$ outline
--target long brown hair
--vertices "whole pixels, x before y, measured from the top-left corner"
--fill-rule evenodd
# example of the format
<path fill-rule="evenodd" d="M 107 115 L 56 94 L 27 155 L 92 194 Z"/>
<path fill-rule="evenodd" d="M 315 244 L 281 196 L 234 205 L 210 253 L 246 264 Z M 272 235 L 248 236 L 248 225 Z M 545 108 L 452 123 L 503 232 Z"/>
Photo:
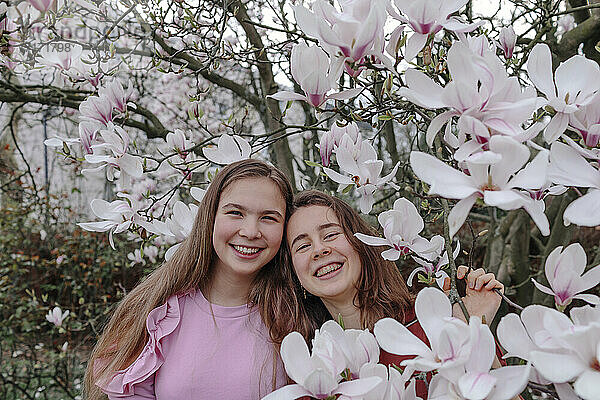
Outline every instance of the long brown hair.
<path fill-rule="evenodd" d="M 384 317 L 391 317 L 403 321 L 405 311 L 413 304 L 413 298 L 395 263 L 382 258 L 381 253 L 385 248 L 366 245 L 355 237 L 354 233 L 358 232 L 370 235 L 378 235 L 369 224 L 365 222 L 355 210 L 341 199 L 316 190 L 308 190 L 295 195 L 294 200 L 292 214 L 297 210 L 304 207 L 317 206 L 329 207 L 337 216 L 346 237 L 354 249 L 358 252 L 362 266 L 360 275 L 356 287 L 357 291 L 352 302 L 360 311 L 360 317 L 362 328 L 373 329 L 375 322 Z M 316 329 L 331 316 L 320 299 L 307 293 L 306 298 L 299 281 L 294 273 L 288 243 L 284 240 L 286 252 L 286 275 L 293 280 L 300 303 L 301 311 L 293 329 L 300 332 L 307 339 L 312 338 Z"/>
<path fill-rule="evenodd" d="M 134 361 L 140 353 L 148 339 L 145 322 L 150 311 L 167 301 L 170 296 L 209 285 L 213 274 L 213 262 L 215 258 L 212 241 L 214 223 L 221 193 L 232 183 L 241 179 L 263 177 L 270 178 L 279 189 L 286 204 L 285 222 L 289 219 L 293 194 L 289 181 L 280 170 L 262 161 L 250 159 L 236 162 L 224 167 L 216 176 L 209 186 L 198 210 L 191 233 L 183 242 L 170 260 L 165 262 L 138 285 L 119 303 L 98 341 L 92 353 L 87 367 L 85 379 L 85 398 L 94 400 L 107 398 L 94 383 L 110 378 L 111 374 L 126 367 Z M 277 316 L 274 312 L 282 312 L 299 308 L 294 303 L 296 297 L 287 292 L 292 291 L 290 281 L 286 281 L 282 268 L 282 253 L 281 248 L 274 258 L 263 267 L 252 282 L 247 301 L 258 308 L 265 323 L 269 328 Z M 270 303 L 275 295 L 281 295 L 287 301 L 280 301 L 279 310 L 274 310 Z M 271 337 L 279 338 L 278 326 L 270 331 Z"/>

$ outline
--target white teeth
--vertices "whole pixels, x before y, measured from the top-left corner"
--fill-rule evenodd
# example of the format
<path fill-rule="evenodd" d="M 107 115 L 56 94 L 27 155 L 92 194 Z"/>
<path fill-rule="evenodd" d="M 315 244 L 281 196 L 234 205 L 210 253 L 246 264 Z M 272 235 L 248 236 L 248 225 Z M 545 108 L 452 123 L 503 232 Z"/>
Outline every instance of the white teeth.
<path fill-rule="evenodd" d="M 243 254 L 249 255 L 254 254 L 260 251 L 261 250 L 260 248 L 250 247 L 241 246 L 237 245 L 233 245 L 234 248 L 239 252 Z"/>
<path fill-rule="evenodd" d="M 342 263 L 333 263 L 325 266 L 319 269 L 316 274 L 317 277 L 320 277 L 334 271 L 339 269 L 342 265 Z"/>

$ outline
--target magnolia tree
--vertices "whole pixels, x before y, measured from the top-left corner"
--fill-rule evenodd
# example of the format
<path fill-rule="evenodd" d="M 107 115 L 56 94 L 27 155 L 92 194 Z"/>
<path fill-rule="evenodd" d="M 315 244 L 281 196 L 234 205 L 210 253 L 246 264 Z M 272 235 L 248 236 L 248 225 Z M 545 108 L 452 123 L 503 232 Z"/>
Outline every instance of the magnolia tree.
<path fill-rule="evenodd" d="M 373 332 L 346 330 L 330 321 L 316 333 L 310 350 L 301 335 L 292 332 L 280 347 L 289 377 L 295 381 L 267 398 L 319 398 L 414 399 L 414 373 L 432 374 L 428 398 L 477 399 L 511 399 L 528 388 L 562 399 L 600 398 L 600 313 L 596 307 L 600 276 L 600 252 L 590 244 L 600 223 L 600 50 L 600 4 L 595 1 L 507 1 L 496 9 L 465 0 L 359 0 L 335 3 L 240 2 L 111 2 L 28 0 L 9 6 L 3 3 L 3 78 L 0 91 L 12 140 L 4 151 L 15 147 L 25 166 L 2 181 L 2 189 L 28 178 L 35 193 L 36 176 L 20 149 L 19 123 L 25 112 L 46 118 L 48 109 L 65 110 L 52 118 L 67 122 L 44 143 L 85 176 L 101 176 L 117 194 L 91 200 L 92 217 L 78 222 L 83 229 L 106 233 L 111 240 L 134 240 L 140 248 L 128 256 L 133 264 L 168 258 L 190 231 L 199 201 L 216 168 L 247 157 L 266 157 L 281 167 L 298 187 L 338 188 L 364 214 L 376 215 L 382 236 L 356 235 L 364 244 L 389 247 L 380 255 L 409 267 L 408 280 L 435 286 L 420 291 L 414 308 L 431 346 L 427 346 L 394 319 L 379 320 Z M 492 370 L 495 341 L 491 329 L 478 318 L 452 319 L 451 302 L 461 302 L 456 287 L 456 261 L 462 256 L 471 268 L 475 259 L 507 285 L 507 302 L 514 312 L 502 317 L 495 333 L 512 365 Z M 417 356 L 394 369 L 377 364 L 380 347 L 389 353 Z M 68 313 L 59 308 L 49 311 L 47 321 L 64 327 Z M 450 276 L 450 299 L 436 288 Z"/>

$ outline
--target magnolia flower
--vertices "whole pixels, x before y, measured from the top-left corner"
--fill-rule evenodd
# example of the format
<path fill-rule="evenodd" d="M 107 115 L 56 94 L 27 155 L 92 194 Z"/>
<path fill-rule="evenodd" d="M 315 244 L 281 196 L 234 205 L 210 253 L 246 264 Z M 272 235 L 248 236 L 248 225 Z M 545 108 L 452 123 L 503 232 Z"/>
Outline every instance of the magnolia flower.
<path fill-rule="evenodd" d="M 552 69 L 552 59 L 549 47 L 545 44 L 536 44 L 532 50 L 527 61 L 527 70 L 532 83 L 548 98 L 548 104 L 556 111 L 544 133 L 544 137 L 547 142 L 553 142 L 564 132 L 569 122 L 570 115 L 591 102 L 600 89 L 600 68 L 597 63 L 577 54 L 559 65 L 553 76 Z"/>
<path fill-rule="evenodd" d="M 87 120 L 96 121 L 107 127 L 112 122 L 112 110 L 113 106 L 109 98 L 105 96 L 100 97 L 96 96 L 90 96 L 80 104 L 79 109 L 82 118 Z"/>
<path fill-rule="evenodd" d="M 51 46 L 43 46 L 38 56 L 41 64 L 67 71 L 71 69 L 72 65 L 79 59 L 83 50 L 82 46 L 78 44 L 68 43 L 62 43 L 65 47 L 69 46 L 70 51 L 56 51 L 56 49 Z"/>
<path fill-rule="evenodd" d="M 349 175 L 343 175 L 329 168 L 324 168 L 324 172 L 334 181 L 340 184 L 339 189 L 341 191 L 348 185 L 355 185 L 360 198 L 360 208 L 362 213 L 367 214 L 370 212 L 374 203 L 374 193 L 378 188 L 390 181 L 394 177 L 399 164 L 396 164 L 391 172 L 387 175 L 383 177 L 379 177 L 383 167 L 383 161 L 377 159 L 377 154 L 375 150 L 366 139 L 362 144 L 360 153 L 356 159 L 353 156 L 345 147 L 339 147 L 336 152 L 336 159 L 341 170 Z"/>
<path fill-rule="evenodd" d="M 145 265 L 146 263 L 141 253 L 141 249 L 135 249 L 134 252 L 131 252 L 127 254 L 127 258 L 131 261 L 131 266 L 142 263 L 141 264 Z"/>
<path fill-rule="evenodd" d="M 66 319 L 70 312 L 69 310 L 62 312 L 61 308 L 57 306 L 52 309 L 46 316 L 46 320 L 53 324 L 57 327 L 60 327 L 65 319 Z"/>
<path fill-rule="evenodd" d="M 503 358 L 518 357 L 527 361 L 531 361 L 530 354 L 533 351 L 547 349 L 560 349 L 560 345 L 556 340 L 552 339 L 551 333 L 546 330 L 543 325 L 544 320 L 550 318 L 555 321 L 556 329 L 569 329 L 572 325 L 566 316 L 556 310 L 540 305 L 531 305 L 524 308 L 520 315 L 512 313 L 508 314 L 502 318 L 498 324 L 497 331 L 497 336 L 500 343 L 507 352 Z M 534 366 L 531 371 L 529 379 L 534 382 L 545 385 L 552 383 L 541 376 Z"/>
<path fill-rule="evenodd" d="M 581 107 L 574 113 L 570 115 L 569 122 L 569 126 L 581 136 L 585 145 L 592 148 L 596 147 L 600 141 L 600 95 L 597 95 L 594 101 L 585 106 Z"/>
<path fill-rule="evenodd" d="M 344 330 L 336 321 L 330 320 L 325 322 L 319 331 L 321 335 L 326 334 L 334 341 L 335 346 L 341 350 L 345 359 L 347 368 L 354 377 L 358 376 L 361 369 L 365 364 L 377 364 L 379 358 L 380 350 L 374 335 L 367 330 L 348 329 Z"/>
<path fill-rule="evenodd" d="M 42 13 L 46 13 L 53 5 L 54 4 L 54 0 L 28 0 L 31 5 L 35 8 Z"/>
<path fill-rule="evenodd" d="M 427 276 L 428 280 L 434 279 L 439 287 L 443 289 L 444 281 L 449 275 L 441 269 L 449 263 L 448 254 L 445 248 L 445 241 L 443 237 L 439 235 L 435 235 L 430 241 L 429 249 L 433 249 L 422 256 L 412 257 L 421 266 L 414 269 L 410 274 L 407 280 L 407 285 L 412 286 L 412 281 L 414 277 L 418 272 L 424 272 Z M 453 252 L 453 259 L 456 259 L 460 251 L 460 241 L 457 241 L 457 244 Z"/>
<path fill-rule="evenodd" d="M 319 145 L 320 154 L 323 166 L 328 166 L 330 163 L 330 159 L 333 152 L 336 148 L 342 144 L 342 141 L 346 135 L 352 144 L 358 141 L 362 143 L 358 126 L 354 121 L 344 126 L 339 126 L 336 122 L 331 126 L 330 130 L 321 137 Z"/>
<path fill-rule="evenodd" d="M 527 140 L 530 135 L 521 126 L 539 106 L 534 87 L 529 87 L 523 92 L 516 77 L 508 77 L 504 66 L 495 54 L 488 49 L 481 55 L 471 50 L 469 41 L 458 41 L 453 44 L 448 53 L 447 62 L 452 81 L 443 88 L 420 71 L 410 69 L 405 72 L 406 87 L 401 88 L 398 93 L 414 103 L 430 109 L 447 108 L 451 109 L 440 114 L 431 121 L 426 134 L 426 141 L 430 147 L 439 130 L 454 117 L 458 117 L 459 138 L 453 137 L 450 125 L 446 129 L 445 140 L 453 147 L 457 147 L 464 142 L 467 133 L 476 139 L 479 144 L 487 143 L 492 135 L 508 135 L 519 141 Z"/>
<path fill-rule="evenodd" d="M 359 379 L 375 376 L 382 378 L 382 382 L 369 392 L 362 397 L 365 400 L 416 400 L 421 398 L 416 396 L 416 388 L 414 379 L 406 386 L 406 381 L 395 367 L 391 365 L 387 367 L 381 364 L 364 364 L 359 373 Z"/>
<path fill-rule="evenodd" d="M 411 251 L 418 253 L 427 253 L 433 249 L 429 242 L 418 234 L 424 229 L 424 222 L 413 203 L 404 198 L 399 198 L 394 202 L 393 209 L 383 212 L 378 216 L 378 220 L 383 230 L 384 238 L 376 237 L 360 233 L 355 233 L 356 237 L 363 242 L 372 246 L 390 246 L 391 248 L 380 253 L 384 259 L 394 261 L 398 260 L 400 256 L 406 254 Z"/>
<path fill-rule="evenodd" d="M 169 248 L 165 254 L 165 260 L 169 260 L 175 252 L 183 240 L 188 237 L 192 230 L 198 208 L 195 204 L 191 204 L 187 205 L 181 201 L 177 201 L 173 207 L 172 216 L 167 219 L 165 223 L 168 230 L 166 234 L 174 238 L 177 243 Z"/>
<path fill-rule="evenodd" d="M 516 43 L 517 37 L 512 26 L 502 28 L 499 36 L 497 46 L 503 50 L 506 59 L 512 59 L 513 53 Z"/>
<path fill-rule="evenodd" d="M 399 15 L 391 9 L 388 10 L 393 17 L 410 26 L 414 33 L 407 41 L 405 53 L 405 60 L 410 61 L 419 53 L 426 43 L 429 35 L 434 34 L 443 29 L 456 32 L 468 32 L 472 31 L 484 23 L 483 21 L 471 24 L 464 24 L 456 17 L 449 17 L 454 13 L 464 6 L 468 0 L 459 0 L 455 1 L 443 0 L 438 1 L 424 0 L 394 0 L 396 7 L 405 15 Z"/>
<path fill-rule="evenodd" d="M 341 54 L 348 73 L 353 77 L 358 76 L 363 69 L 354 64 L 360 63 L 365 56 L 374 54 L 380 57 L 383 45 L 383 29 L 386 18 L 385 2 L 378 0 L 359 0 L 351 2 L 340 2 L 344 11 L 338 12 L 334 6 L 323 0 L 317 0 L 313 5 L 314 14 L 301 5 L 293 6 L 296 21 L 303 32 L 309 36 L 317 38 L 319 42 L 328 52 L 331 57 L 336 57 Z"/>
<path fill-rule="evenodd" d="M 362 90 L 362 88 L 356 88 L 347 90 L 329 95 L 327 94 L 335 87 L 337 87 L 337 81 L 341 73 L 340 65 L 330 65 L 329 60 L 326 53 L 316 46 L 309 46 L 302 43 L 295 45 L 292 49 L 290 64 L 293 78 L 300 86 L 305 94 L 303 95 L 294 92 L 286 91 L 281 91 L 267 97 L 282 101 L 297 100 L 305 101 L 315 107 L 319 107 L 329 99 L 344 100 L 357 96 Z"/>
<path fill-rule="evenodd" d="M 600 283 L 600 264 L 583 274 L 587 263 L 587 258 L 583 247 L 578 243 L 574 243 L 563 249 L 563 246 L 559 246 L 552 251 L 547 257 L 545 265 L 545 272 L 550 288 L 542 285 L 532 278 L 533 282 L 538 289 L 543 292 L 554 296 L 556 305 L 562 310 L 570 303 L 573 298 L 580 299 L 592 304 L 600 304 L 600 297 L 590 294 L 578 294 L 595 286 Z"/>
<path fill-rule="evenodd" d="M 95 144 L 97 134 L 99 130 L 99 125 L 96 121 L 84 120 L 79 122 L 78 131 L 79 129 L 79 139 L 82 146 L 86 154 L 93 154 L 92 144 Z"/>
<path fill-rule="evenodd" d="M 252 151 L 250 144 L 244 139 L 236 135 L 232 136 L 224 134 L 219 137 L 217 146 L 209 146 L 202 149 L 204 156 L 210 161 L 216 164 L 225 165 L 241 160 L 249 158 Z"/>
<path fill-rule="evenodd" d="M 287 374 L 296 384 L 288 385 L 281 388 L 264 397 L 263 400 L 283 399 L 282 400 L 296 399 L 303 396 L 309 396 L 319 399 L 324 399 L 332 395 L 341 394 L 351 397 L 356 396 L 361 396 L 373 389 L 382 381 L 380 377 L 371 377 L 344 382 L 340 382 L 342 378 L 341 372 L 346 367 L 344 357 L 336 348 L 333 341 L 326 335 L 320 335 L 317 329 L 313 343 L 313 351 L 311 355 L 304 339 L 298 332 L 293 332 L 287 335 L 282 342 L 280 352 Z"/>
<path fill-rule="evenodd" d="M 81 171 L 86 172 L 97 171 L 106 167 L 107 169 L 107 179 L 112 181 L 121 175 L 115 175 L 115 168 L 119 168 L 120 172 L 135 178 L 140 178 L 143 174 L 143 166 L 140 158 L 127 153 L 129 146 L 130 138 L 125 130 L 110 123 L 106 129 L 100 130 L 100 135 L 104 142 L 90 146 L 94 153 L 85 155 L 86 162 L 102 164 L 98 167 Z M 96 154 L 97 149 L 108 154 Z"/>
<path fill-rule="evenodd" d="M 77 224 L 86 231 L 103 232 L 109 231 L 109 241 L 113 249 L 115 249 L 113 238 L 113 234 L 117 234 L 127 230 L 131 227 L 137 214 L 132 208 L 128 202 L 123 200 L 116 200 L 110 203 L 101 199 L 93 199 L 90 204 L 92 211 L 96 217 L 100 218 L 104 221 L 95 222 L 79 223 Z M 124 194 L 119 193 L 120 196 L 125 197 Z"/>
<path fill-rule="evenodd" d="M 582 226 L 595 226 L 600 225 L 600 186 L 600 171 L 585 160 L 585 158 L 576 150 L 572 147 L 558 142 L 552 144 L 550 152 L 550 164 L 548 172 L 548 177 L 552 182 L 567 186 L 588 187 L 590 188 L 586 194 L 570 203 L 563 214 L 564 224 L 568 225 L 571 223 Z"/>
<path fill-rule="evenodd" d="M 530 155 L 528 147 L 508 137 L 494 135 L 489 141 L 489 151 L 482 152 L 466 161 L 469 175 L 454 169 L 435 157 L 425 153 L 413 151 L 410 156 L 411 167 L 417 176 L 431 186 L 428 194 L 437 194 L 443 197 L 460 200 L 453 208 L 449 215 L 450 235 L 453 236 L 463 224 L 470 210 L 478 198 L 482 198 L 485 204 L 507 210 L 517 209 L 523 207 L 531 216 L 543 235 L 549 235 L 549 224 L 547 218 L 539 208 L 530 207 L 532 200 L 528 195 L 524 196 L 516 189 L 539 189 L 546 181 L 546 173 L 548 162 L 548 152 L 539 152 L 531 162 L 525 165 Z"/>
<path fill-rule="evenodd" d="M 574 16 L 570 14 L 566 14 L 564 15 L 563 15 L 558 19 L 557 24 L 558 28 L 564 33 L 569 31 L 574 28 L 575 22 Z"/>
<path fill-rule="evenodd" d="M 127 103 L 131 94 L 131 88 L 128 86 L 128 90 L 124 90 L 119 80 L 115 78 L 107 85 L 99 89 L 99 94 L 100 98 L 106 97 L 116 111 L 123 113 L 127 111 Z"/>
<path fill-rule="evenodd" d="M 168 146 L 178 152 L 183 160 L 185 160 L 189 152 L 189 149 L 195 145 L 191 140 L 187 139 L 185 134 L 181 129 L 177 129 L 173 132 L 169 132 L 166 138 L 166 142 Z"/>
<path fill-rule="evenodd" d="M 449 300 L 443 292 L 437 289 L 428 287 L 420 291 L 415 302 L 415 313 L 432 347 L 427 346 L 423 341 L 411 333 L 406 327 L 396 320 L 391 318 L 385 318 L 380 320 L 375 324 L 374 331 L 376 338 L 382 349 L 392 354 L 405 355 L 417 355 L 414 359 L 402 361 L 401 365 L 407 366 L 407 371 L 427 371 L 437 370 L 442 374 L 453 368 L 464 364 L 469 357 L 471 350 L 469 343 L 469 327 L 461 320 L 452 317 L 452 307 Z"/>
<path fill-rule="evenodd" d="M 513 355 L 530 360 L 537 370 L 546 381 L 544 383 L 552 382 L 561 396 L 571 395 L 563 398 L 577 398 L 575 394 L 583 399 L 590 400 L 600 398 L 600 387 L 598 383 L 600 379 L 600 312 L 589 307 L 576 308 L 571 311 L 571 318 L 573 322 L 565 315 L 555 310 L 540 306 L 533 305 L 526 307 L 521 316 L 524 325 L 519 324 L 518 317 L 514 314 L 504 317 L 506 322 L 501 321 L 498 327 L 498 336 L 500 341 Z M 574 394 L 568 383 L 574 381 Z M 530 315 L 533 311 L 538 315 Z"/>

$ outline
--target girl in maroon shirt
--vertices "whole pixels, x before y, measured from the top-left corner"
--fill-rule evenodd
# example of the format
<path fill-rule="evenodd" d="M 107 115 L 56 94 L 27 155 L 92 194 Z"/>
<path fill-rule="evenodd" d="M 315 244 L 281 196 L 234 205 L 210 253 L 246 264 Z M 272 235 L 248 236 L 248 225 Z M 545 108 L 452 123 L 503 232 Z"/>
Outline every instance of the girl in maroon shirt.
<path fill-rule="evenodd" d="M 285 275 L 296 283 L 296 292 L 300 300 L 296 319 L 281 322 L 288 325 L 290 331 L 299 331 L 309 343 L 316 329 L 331 318 L 342 319 L 346 328 L 373 330 L 374 323 L 383 317 L 392 317 L 408 326 L 410 331 L 427 343 L 426 335 L 415 318 L 413 306 L 414 298 L 394 263 L 383 259 L 380 254 L 385 249 L 366 245 L 353 235 L 358 232 L 370 235 L 377 235 L 352 207 L 341 200 L 318 191 L 306 191 L 297 195 L 287 229 L 286 253 L 290 258 L 285 265 Z M 463 299 L 471 315 L 486 316 L 486 321 L 491 322 L 500 304 L 501 298 L 491 290 L 496 287 L 503 291 L 503 285 L 491 274 L 479 269 L 467 275 L 467 294 Z M 390 354 L 382 350 L 379 363 L 399 365 L 401 361 L 410 358 Z M 424 399 L 427 395 L 427 385 L 421 380 L 417 380 L 417 395 Z M 458 277 L 463 278 L 466 272 L 466 266 L 458 270 Z M 456 306 L 455 316 L 460 317 L 460 312 Z"/>

